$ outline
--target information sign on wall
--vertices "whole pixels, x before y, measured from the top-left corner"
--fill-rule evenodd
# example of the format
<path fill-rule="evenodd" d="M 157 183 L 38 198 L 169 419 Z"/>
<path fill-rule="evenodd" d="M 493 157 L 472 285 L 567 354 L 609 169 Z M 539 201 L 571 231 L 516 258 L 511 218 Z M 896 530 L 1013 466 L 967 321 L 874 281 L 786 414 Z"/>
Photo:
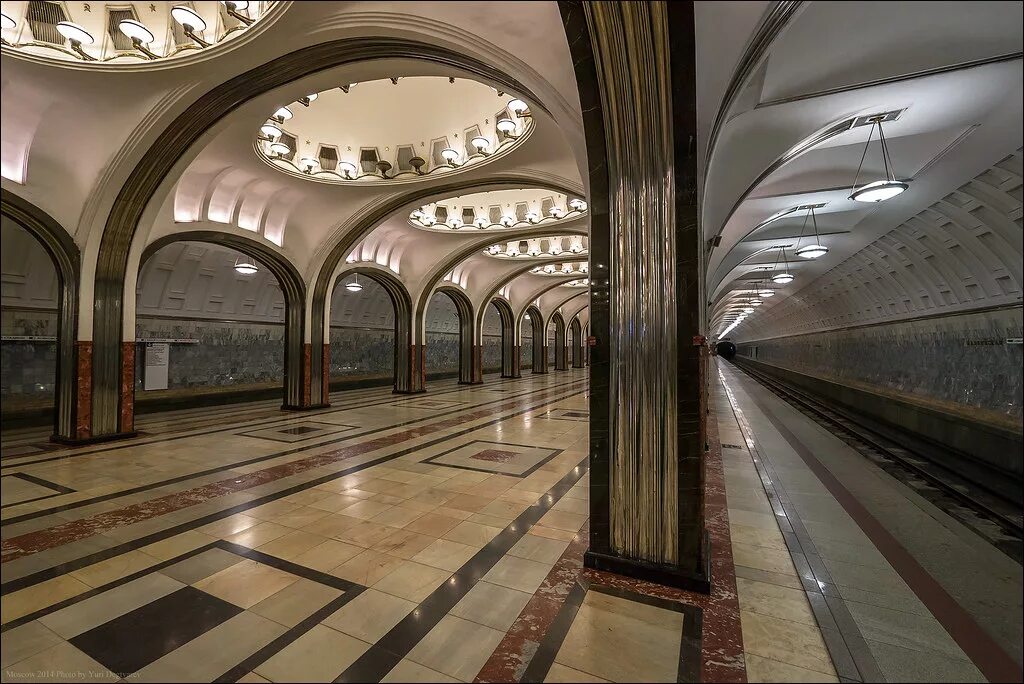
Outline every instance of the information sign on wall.
<path fill-rule="evenodd" d="M 157 343 L 147 342 L 145 346 L 144 390 L 153 390 L 167 389 L 168 385 L 169 350 L 169 344 L 164 342 Z"/>

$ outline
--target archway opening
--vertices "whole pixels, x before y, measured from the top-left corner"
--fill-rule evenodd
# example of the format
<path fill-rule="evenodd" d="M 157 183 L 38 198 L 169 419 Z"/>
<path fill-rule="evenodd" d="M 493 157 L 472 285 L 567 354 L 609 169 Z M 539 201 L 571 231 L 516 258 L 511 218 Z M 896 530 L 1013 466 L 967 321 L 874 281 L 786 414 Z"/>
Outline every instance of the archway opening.
<path fill-rule="evenodd" d="M 339 278 L 331 297 L 330 328 L 330 378 L 332 390 L 350 387 L 389 384 L 394 381 L 396 348 L 396 308 L 386 289 L 372 278 L 357 274 Z"/>
<path fill-rule="evenodd" d="M 278 398 L 285 382 L 287 303 L 279 280 L 266 264 L 225 245 L 184 240 L 160 246 L 141 264 L 136 293 L 135 413 L 144 413 L 167 408 Z"/>
<path fill-rule="evenodd" d="M 493 301 L 485 307 L 481 334 L 482 342 L 482 369 L 484 374 L 498 374 L 502 373 L 504 337 L 505 333 L 501 312 Z"/>
<path fill-rule="evenodd" d="M 546 334 L 545 349 L 547 361 L 547 366 L 550 370 L 554 370 L 558 368 L 557 357 L 557 353 L 559 346 L 557 342 L 558 328 L 556 322 L 553 318 L 548 324 L 546 328 Z"/>
<path fill-rule="evenodd" d="M 459 376 L 462 357 L 461 321 L 458 309 L 453 298 L 444 292 L 439 291 L 434 293 L 429 301 L 425 314 L 425 356 L 424 367 L 427 379 L 438 379 Z"/>
<path fill-rule="evenodd" d="M 533 348 L 534 328 L 531 316 L 528 314 L 523 317 L 521 324 L 520 337 L 520 368 L 524 370 L 533 368 Z"/>
<path fill-rule="evenodd" d="M 0 227 L 0 255 L 3 284 L 0 306 L 2 343 L 0 349 L 0 400 L 2 404 L 2 422 L 5 429 L 23 426 L 41 426 L 53 423 L 57 397 L 58 354 L 60 315 L 60 282 L 58 272 L 50 256 L 38 241 L 22 226 L 4 215 Z"/>

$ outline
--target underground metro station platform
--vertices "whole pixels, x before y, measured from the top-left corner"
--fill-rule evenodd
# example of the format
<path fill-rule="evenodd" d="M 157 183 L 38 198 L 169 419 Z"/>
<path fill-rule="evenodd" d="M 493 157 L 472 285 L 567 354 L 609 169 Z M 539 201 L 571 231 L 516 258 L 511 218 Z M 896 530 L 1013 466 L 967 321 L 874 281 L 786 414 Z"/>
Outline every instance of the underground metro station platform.
<path fill-rule="evenodd" d="M 1024 2 L 889 2 L 57 2 L 4 2 L 2 6 L 2 343 L 0 353 L 0 678 L 4 682 L 1021 682 L 1024 654 L 1022 267 Z"/>

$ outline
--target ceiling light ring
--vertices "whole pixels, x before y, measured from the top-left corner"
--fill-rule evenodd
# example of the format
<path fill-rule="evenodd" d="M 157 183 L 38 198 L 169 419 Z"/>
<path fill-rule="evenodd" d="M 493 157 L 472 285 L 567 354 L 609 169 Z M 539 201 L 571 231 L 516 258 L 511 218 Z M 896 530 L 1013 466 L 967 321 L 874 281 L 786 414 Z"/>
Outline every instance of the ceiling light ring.
<path fill-rule="evenodd" d="M 873 203 L 884 201 L 902 193 L 909 189 L 909 184 L 896 178 L 893 169 L 893 165 L 882 127 L 884 116 L 878 116 L 870 118 L 871 124 L 869 133 L 850 194 L 849 199 L 860 202 Z M 885 176 L 884 180 L 870 182 L 858 188 L 857 186 L 876 125 L 879 132 L 879 141 L 882 157 Z"/>

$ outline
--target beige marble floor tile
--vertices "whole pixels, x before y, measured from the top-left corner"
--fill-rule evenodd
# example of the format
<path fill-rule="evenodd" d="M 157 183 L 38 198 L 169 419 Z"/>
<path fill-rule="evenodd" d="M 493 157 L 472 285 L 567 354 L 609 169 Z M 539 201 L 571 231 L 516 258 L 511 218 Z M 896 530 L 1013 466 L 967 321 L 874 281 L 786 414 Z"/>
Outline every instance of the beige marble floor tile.
<path fill-rule="evenodd" d="M 576 537 L 577 533 L 565 530 L 546 527 L 538 524 L 531 527 L 527 534 L 556 540 L 570 542 Z"/>
<path fill-rule="evenodd" d="M 741 610 L 741 625 L 745 652 L 834 676 L 835 672 L 830 658 L 818 628 L 753 612 Z"/>
<path fill-rule="evenodd" d="M 454 572 L 458 570 L 478 552 L 480 548 L 445 539 L 438 539 L 432 543 L 420 552 L 413 556 L 412 561 Z"/>
<path fill-rule="evenodd" d="M 282 499 L 280 500 L 272 501 L 253 508 L 246 511 L 246 515 L 266 521 L 271 521 L 300 507 L 299 505 Z M 265 468 L 267 464 L 262 462 L 260 469 Z M 286 459 L 287 462 L 293 459 Z"/>
<path fill-rule="evenodd" d="M 571 668 L 556 662 L 552 664 L 544 681 L 546 683 L 595 683 L 600 684 L 609 681 L 588 673 Z"/>
<path fill-rule="evenodd" d="M 736 581 L 740 607 L 744 610 L 789 620 L 816 627 L 817 623 L 803 590 L 784 587 L 769 583 L 754 581 L 738 577 Z"/>
<path fill-rule="evenodd" d="M 777 527 L 773 530 L 765 527 L 755 527 L 739 524 L 730 524 L 731 539 L 733 543 L 740 543 L 752 546 L 764 547 L 787 551 L 785 541 Z"/>
<path fill-rule="evenodd" d="M 465 682 L 471 682 L 502 639 L 503 633 L 485 626 L 447 614 L 409 653 L 407 659 Z"/>
<path fill-rule="evenodd" d="M 418 605 L 414 602 L 373 589 L 366 589 L 322 622 L 326 625 L 368 643 L 375 643 L 411 612 Z"/>
<path fill-rule="evenodd" d="M 539 525 L 551 528 L 564 530 L 574 533 L 578 532 L 589 516 L 551 509 L 538 522 Z"/>
<path fill-rule="evenodd" d="M 0 603 L 0 621 L 6 623 L 90 590 L 89 586 L 68 574 L 50 579 L 32 586 L 7 594 Z"/>
<path fill-rule="evenodd" d="M 4 668 L 3 680 L 7 682 L 21 681 L 42 682 L 91 681 L 102 682 L 118 682 L 119 677 L 69 643 L 63 641 L 55 645 Z"/>
<path fill-rule="evenodd" d="M 450 614 L 505 632 L 509 629 L 527 603 L 532 598 L 532 594 L 479 580 L 450 612 Z"/>
<path fill-rule="evenodd" d="M 764 547 L 752 546 L 734 541 L 732 545 L 734 565 L 743 566 L 779 574 L 796 574 L 790 555 L 788 551 Z"/>
<path fill-rule="evenodd" d="M 250 611 L 290 628 L 343 594 L 340 590 L 303 578 L 298 580 L 251 607 Z"/>
<path fill-rule="evenodd" d="M 426 513 L 412 522 L 406 525 L 404 529 L 435 537 L 441 537 L 459 524 L 460 520 L 440 514 L 435 511 Z"/>
<path fill-rule="evenodd" d="M 217 538 L 194 530 L 191 530 L 143 547 L 139 550 L 144 553 L 161 561 L 166 561 L 211 543 Z"/>
<path fill-rule="evenodd" d="M 299 530 L 295 530 L 259 546 L 257 550 L 272 556 L 291 561 L 327 540 L 322 536 Z"/>
<path fill-rule="evenodd" d="M 478 512 L 493 501 L 494 497 L 469 494 L 460 494 L 447 502 L 444 507 L 448 508 L 465 511 L 472 513 Z"/>
<path fill-rule="evenodd" d="M 503 529 L 513 522 L 515 518 L 502 517 L 483 514 L 481 513 L 474 513 L 466 520 L 471 522 Z"/>
<path fill-rule="evenodd" d="M 466 510 L 451 508 L 446 505 L 443 505 L 436 508 L 433 512 L 438 515 L 458 520 L 465 520 L 472 516 L 474 512 Z"/>
<path fill-rule="evenodd" d="M 290 560 L 300 565 L 322 572 L 327 572 L 365 551 L 362 547 L 332 539 L 328 539 Z"/>
<path fill-rule="evenodd" d="M 838 678 L 830 675 L 762 657 L 749 652 L 744 655 L 746 664 L 748 681 L 752 684 L 762 682 L 768 683 L 783 682 L 839 682 Z"/>
<path fill-rule="evenodd" d="M 150 567 L 160 562 L 153 557 L 136 550 L 127 552 L 73 571 L 70 575 L 92 587 L 99 587 Z"/>
<path fill-rule="evenodd" d="M 372 586 L 386 576 L 400 565 L 407 561 L 403 559 L 367 549 L 338 566 L 328 571 L 333 575 L 364 586 Z"/>
<path fill-rule="evenodd" d="M 50 648 L 62 642 L 62 638 L 38 621 L 32 621 L 7 631 L 0 635 L 0 668 L 4 668 Z"/>
<path fill-rule="evenodd" d="M 575 669 L 597 675 L 613 681 L 675 682 L 677 678 L 681 637 L 684 617 L 680 613 L 589 590 L 554 661 Z"/>
<path fill-rule="evenodd" d="M 369 500 L 362 500 L 347 507 L 339 511 L 340 514 L 355 518 L 362 520 L 369 520 L 393 507 L 392 505 Z"/>
<path fill-rule="evenodd" d="M 552 564 L 538 562 L 510 555 L 506 555 L 497 562 L 485 575 L 483 579 L 492 583 L 531 594 L 535 592 L 551 570 Z"/>
<path fill-rule="evenodd" d="M 282 500 L 303 506 L 308 506 L 331 496 L 331 493 L 316 489 L 307 489 L 288 496 Z"/>
<path fill-rule="evenodd" d="M 196 588 L 243 608 L 248 608 L 281 590 L 298 580 L 297 576 L 251 560 L 245 560 L 239 563 L 195 583 Z"/>
<path fill-rule="evenodd" d="M 362 498 L 349 495 L 333 494 L 328 492 L 326 496 L 308 504 L 309 507 L 326 511 L 332 513 L 336 513 L 364 499 Z"/>
<path fill-rule="evenodd" d="M 340 531 L 335 538 L 345 542 L 368 548 L 383 540 L 395 532 L 395 528 L 384 526 L 368 521 L 362 521 L 352 526 Z"/>
<path fill-rule="evenodd" d="M 308 506 L 302 506 L 282 515 L 276 517 L 272 519 L 274 523 L 295 529 L 300 529 L 328 515 L 328 511 Z"/>
<path fill-rule="evenodd" d="M 249 672 L 241 677 L 236 681 L 240 684 L 245 683 L 258 684 L 271 681 L 259 675 L 254 672 Z"/>
<path fill-rule="evenodd" d="M 271 522 L 263 522 L 224 539 L 229 542 L 250 548 L 257 548 L 273 540 L 291 533 L 293 529 Z"/>
<path fill-rule="evenodd" d="M 463 521 L 444 535 L 444 539 L 482 548 L 501 532 L 502 528 L 483 525 L 467 521 Z"/>
<path fill-rule="evenodd" d="M 200 527 L 196 531 L 215 538 L 226 538 L 259 524 L 261 522 L 258 518 L 242 513 L 238 513 Z"/>
<path fill-rule="evenodd" d="M 435 541 L 435 537 L 420 534 L 407 530 L 397 529 L 394 533 L 374 545 L 371 549 L 406 559 L 410 559 Z"/>
<path fill-rule="evenodd" d="M 425 599 L 441 584 L 450 577 L 451 573 L 445 570 L 411 561 L 404 562 L 373 585 L 374 589 L 418 603 Z"/>
<path fill-rule="evenodd" d="M 407 659 L 403 659 L 386 675 L 380 681 L 384 683 L 438 683 L 456 682 L 460 681 Z"/>
<path fill-rule="evenodd" d="M 522 537 L 509 551 L 509 555 L 515 556 L 529 560 L 551 564 L 555 563 L 561 556 L 568 546 L 568 541 L 550 539 L 528 534 Z"/>
<path fill-rule="evenodd" d="M 355 518 L 338 514 L 330 514 L 302 528 L 302 531 L 322 536 L 323 537 L 337 538 L 344 531 L 360 523 L 360 521 Z"/>
<path fill-rule="evenodd" d="M 424 511 L 400 505 L 395 506 L 371 518 L 372 522 L 398 528 L 403 528 L 417 519 L 424 515 Z"/>
<path fill-rule="evenodd" d="M 788 573 L 786 574 L 773 573 L 747 567 L 743 566 L 735 566 L 736 578 L 740 577 L 754 581 L 762 582 L 795 589 L 803 590 L 803 586 L 799 577 L 795 574 Z"/>

